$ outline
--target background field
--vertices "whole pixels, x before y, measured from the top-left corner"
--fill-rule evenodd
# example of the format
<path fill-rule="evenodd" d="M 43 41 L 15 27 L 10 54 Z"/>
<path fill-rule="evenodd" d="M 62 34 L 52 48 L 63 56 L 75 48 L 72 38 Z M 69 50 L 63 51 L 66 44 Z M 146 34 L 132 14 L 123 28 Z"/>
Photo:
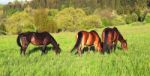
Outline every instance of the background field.
<path fill-rule="evenodd" d="M 133 25 L 123 26 L 117 26 L 118 28 L 126 39 L 127 39 L 128 43 L 128 51 L 124 52 L 123 50 L 119 49 L 117 49 L 115 53 L 109 54 L 105 54 L 103 55 L 97 52 L 98 53 L 93 53 L 92 51 L 89 53 L 85 52 L 80 58 L 78 55 L 71 54 L 70 51 L 73 47 L 75 43 L 75 32 L 63 32 L 56 34 L 52 34 L 57 41 L 62 49 L 62 51 L 60 55 L 55 55 L 54 51 L 50 51 L 45 55 L 41 56 L 41 51 L 37 49 L 34 50 L 35 46 L 31 45 L 28 47 L 26 56 L 21 56 L 19 53 L 19 48 L 16 43 L 16 35 L 0 36 L 0 76 L 149 76 L 150 74 L 150 28 L 149 24 L 142 24 L 137 26 Z M 99 29 L 95 29 L 99 34 L 101 37 L 101 32 L 103 28 Z M 120 47 L 120 44 L 117 46 Z"/>

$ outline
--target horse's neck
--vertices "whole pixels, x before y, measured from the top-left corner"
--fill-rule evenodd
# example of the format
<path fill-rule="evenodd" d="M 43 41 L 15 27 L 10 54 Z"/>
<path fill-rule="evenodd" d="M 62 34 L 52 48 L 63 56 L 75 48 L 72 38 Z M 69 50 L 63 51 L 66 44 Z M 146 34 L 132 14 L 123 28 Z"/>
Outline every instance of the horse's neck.
<path fill-rule="evenodd" d="M 118 41 L 119 40 L 122 44 L 122 42 L 124 39 L 122 35 L 121 35 L 119 31 L 119 35 L 118 33 L 119 37 Z"/>
<path fill-rule="evenodd" d="M 55 39 L 51 36 L 50 35 L 50 40 L 52 45 L 55 47 L 57 47 L 57 43 Z"/>

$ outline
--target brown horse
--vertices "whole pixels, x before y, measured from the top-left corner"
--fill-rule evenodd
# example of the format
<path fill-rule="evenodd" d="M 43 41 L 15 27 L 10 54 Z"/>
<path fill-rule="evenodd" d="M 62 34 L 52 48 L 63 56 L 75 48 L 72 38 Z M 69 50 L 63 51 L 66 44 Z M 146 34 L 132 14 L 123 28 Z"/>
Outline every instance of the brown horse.
<path fill-rule="evenodd" d="M 120 33 L 116 27 L 112 27 L 114 28 L 105 28 L 102 33 L 102 40 L 104 44 L 103 45 L 103 50 L 108 52 L 109 54 L 111 52 L 114 47 L 114 51 L 116 48 L 117 42 L 120 41 L 121 43 L 121 47 L 126 50 L 128 49 L 127 45 L 127 41 L 123 38 L 122 34 Z"/>
<path fill-rule="evenodd" d="M 89 32 L 85 31 L 82 31 L 78 32 L 76 36 L 77 38 L 77 39 L 76 43 L 74 47 L 71 51 L 71 52 L 76 49 L 77 49 L 78 54 L 81 56 L 82 51 L 85 46 L 88 46 L 88 51 L 93 44 L 95 48 L 95 49 L 100 52 L 102 52 L 102 43 L 100 38 L 97 32 L 93 30 Z"/>
<path fill-rule="evenodd" d="M 20 52 L 21 55 L 23 51 L 24 56 L 25 54 L 25 52 L 30 42 L 31 43 L 34 45 L 43 47 L 42 48 L 42 54 L 46 53 L 46 51 L 47 45 L 52 44 L 55 50 L 56 54 L 59 53 L 60 53 L 61 49 L 59 48 L 59 44 L 57 44 L 57 43 L 53 37 L 47 32 L 40 32 L 42 33 L 34 32 L 25 32 L 27 33 L 22 33 L 18 35 L 17 40 L 18 47 L 19 45 L 21 47 Z"/>

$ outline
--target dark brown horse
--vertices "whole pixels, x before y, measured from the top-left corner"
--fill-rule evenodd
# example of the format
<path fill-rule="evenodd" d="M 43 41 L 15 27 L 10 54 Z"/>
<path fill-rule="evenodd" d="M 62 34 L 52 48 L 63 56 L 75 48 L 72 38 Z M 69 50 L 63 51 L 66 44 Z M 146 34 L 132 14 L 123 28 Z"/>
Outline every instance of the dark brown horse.
<path fill-rule="evenodd" d="M 76 43 L 74 47 L 71 51 L 71 52 L 76 49 L 77 49 L 78 54 L 81 56 L 82 51 L 85 46 L 87 46 L 89 48 L 88 51 L 93 44 L 95 48 L 95 49 L 100 52 L 102 52 L 102 43 L 100 38 L 97 32 L 93 30 L 89 32 L 85 31 L 82 31 L 78 32 L 76 36 L 77 38 L 77 39 Z"/>
<path fill-rule="evenodd" d="M 34 32 L 25 32 L 27 33 L 22 33 L 18 35 L 17 40 L 18 47 L 19 45 L 21 47 L 20 52 L 21 55 L 23 51 L 24 56 L 25 54 L 25 52 L 30 42 L 31 43 L 34 45 L 42 47 L 42 54 L 46 53 L 46 51 L 47 45 L 52 44 L 55 50 L 56 54 L 59 53 L 60 53 L 61 49 L 59 48 L 59 44 L 57 44 L 56 40 L 47 32 L 40 32 L 42 33 Z"/>
<path fill-rule="evenodd" d="M 127 45 L 127 41 L 123 38 L 122 34 L 120 33 L 116 27 L 112 27 L 114 28 L 105 28 L 102 33 L 102 40 L 104 44 L 103 45 L 103 50 L 108 52 L 109 54 L 111 52 L 114 47 L 114 51 L 116 48 L 117 42 L 120 41 L 121 43 L 121 47 L 126 50 L 128 49 Z"/>

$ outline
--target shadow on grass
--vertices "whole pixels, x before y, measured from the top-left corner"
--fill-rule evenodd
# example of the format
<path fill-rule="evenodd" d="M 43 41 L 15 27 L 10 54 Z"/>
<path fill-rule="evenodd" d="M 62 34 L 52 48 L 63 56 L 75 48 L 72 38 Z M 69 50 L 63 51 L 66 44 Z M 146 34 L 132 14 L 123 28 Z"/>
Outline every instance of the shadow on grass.
<path fill-rule="evenodd" d="M 31 54 L 36 52 L 41 51 L 42 54 L 42 47 L 34 47 L 33 49 L 29 50 L 29 51 L 28 55 L 32 55 Z M 47 52 L 49 51 L 53 51 L 53 48 L 51 47 L 47 47 L 46 50 L 45 54 L 49 53 Z"/>
<path fill-rule="evenodd" d="M 121 47 L 117 46 L 116 48 L 119 50 L 123 50 Z"/>
<path fill-rule="evenodd" d="M 83 55 L 83 53 L 91 51 L 96 52 L 95 47 L 93 46 L 91 46 L 89 50 L 88 47 L 84 47 L 82 53 Z M 75 53 L 76 54 L 78 54 L 77 50 Z"/>

